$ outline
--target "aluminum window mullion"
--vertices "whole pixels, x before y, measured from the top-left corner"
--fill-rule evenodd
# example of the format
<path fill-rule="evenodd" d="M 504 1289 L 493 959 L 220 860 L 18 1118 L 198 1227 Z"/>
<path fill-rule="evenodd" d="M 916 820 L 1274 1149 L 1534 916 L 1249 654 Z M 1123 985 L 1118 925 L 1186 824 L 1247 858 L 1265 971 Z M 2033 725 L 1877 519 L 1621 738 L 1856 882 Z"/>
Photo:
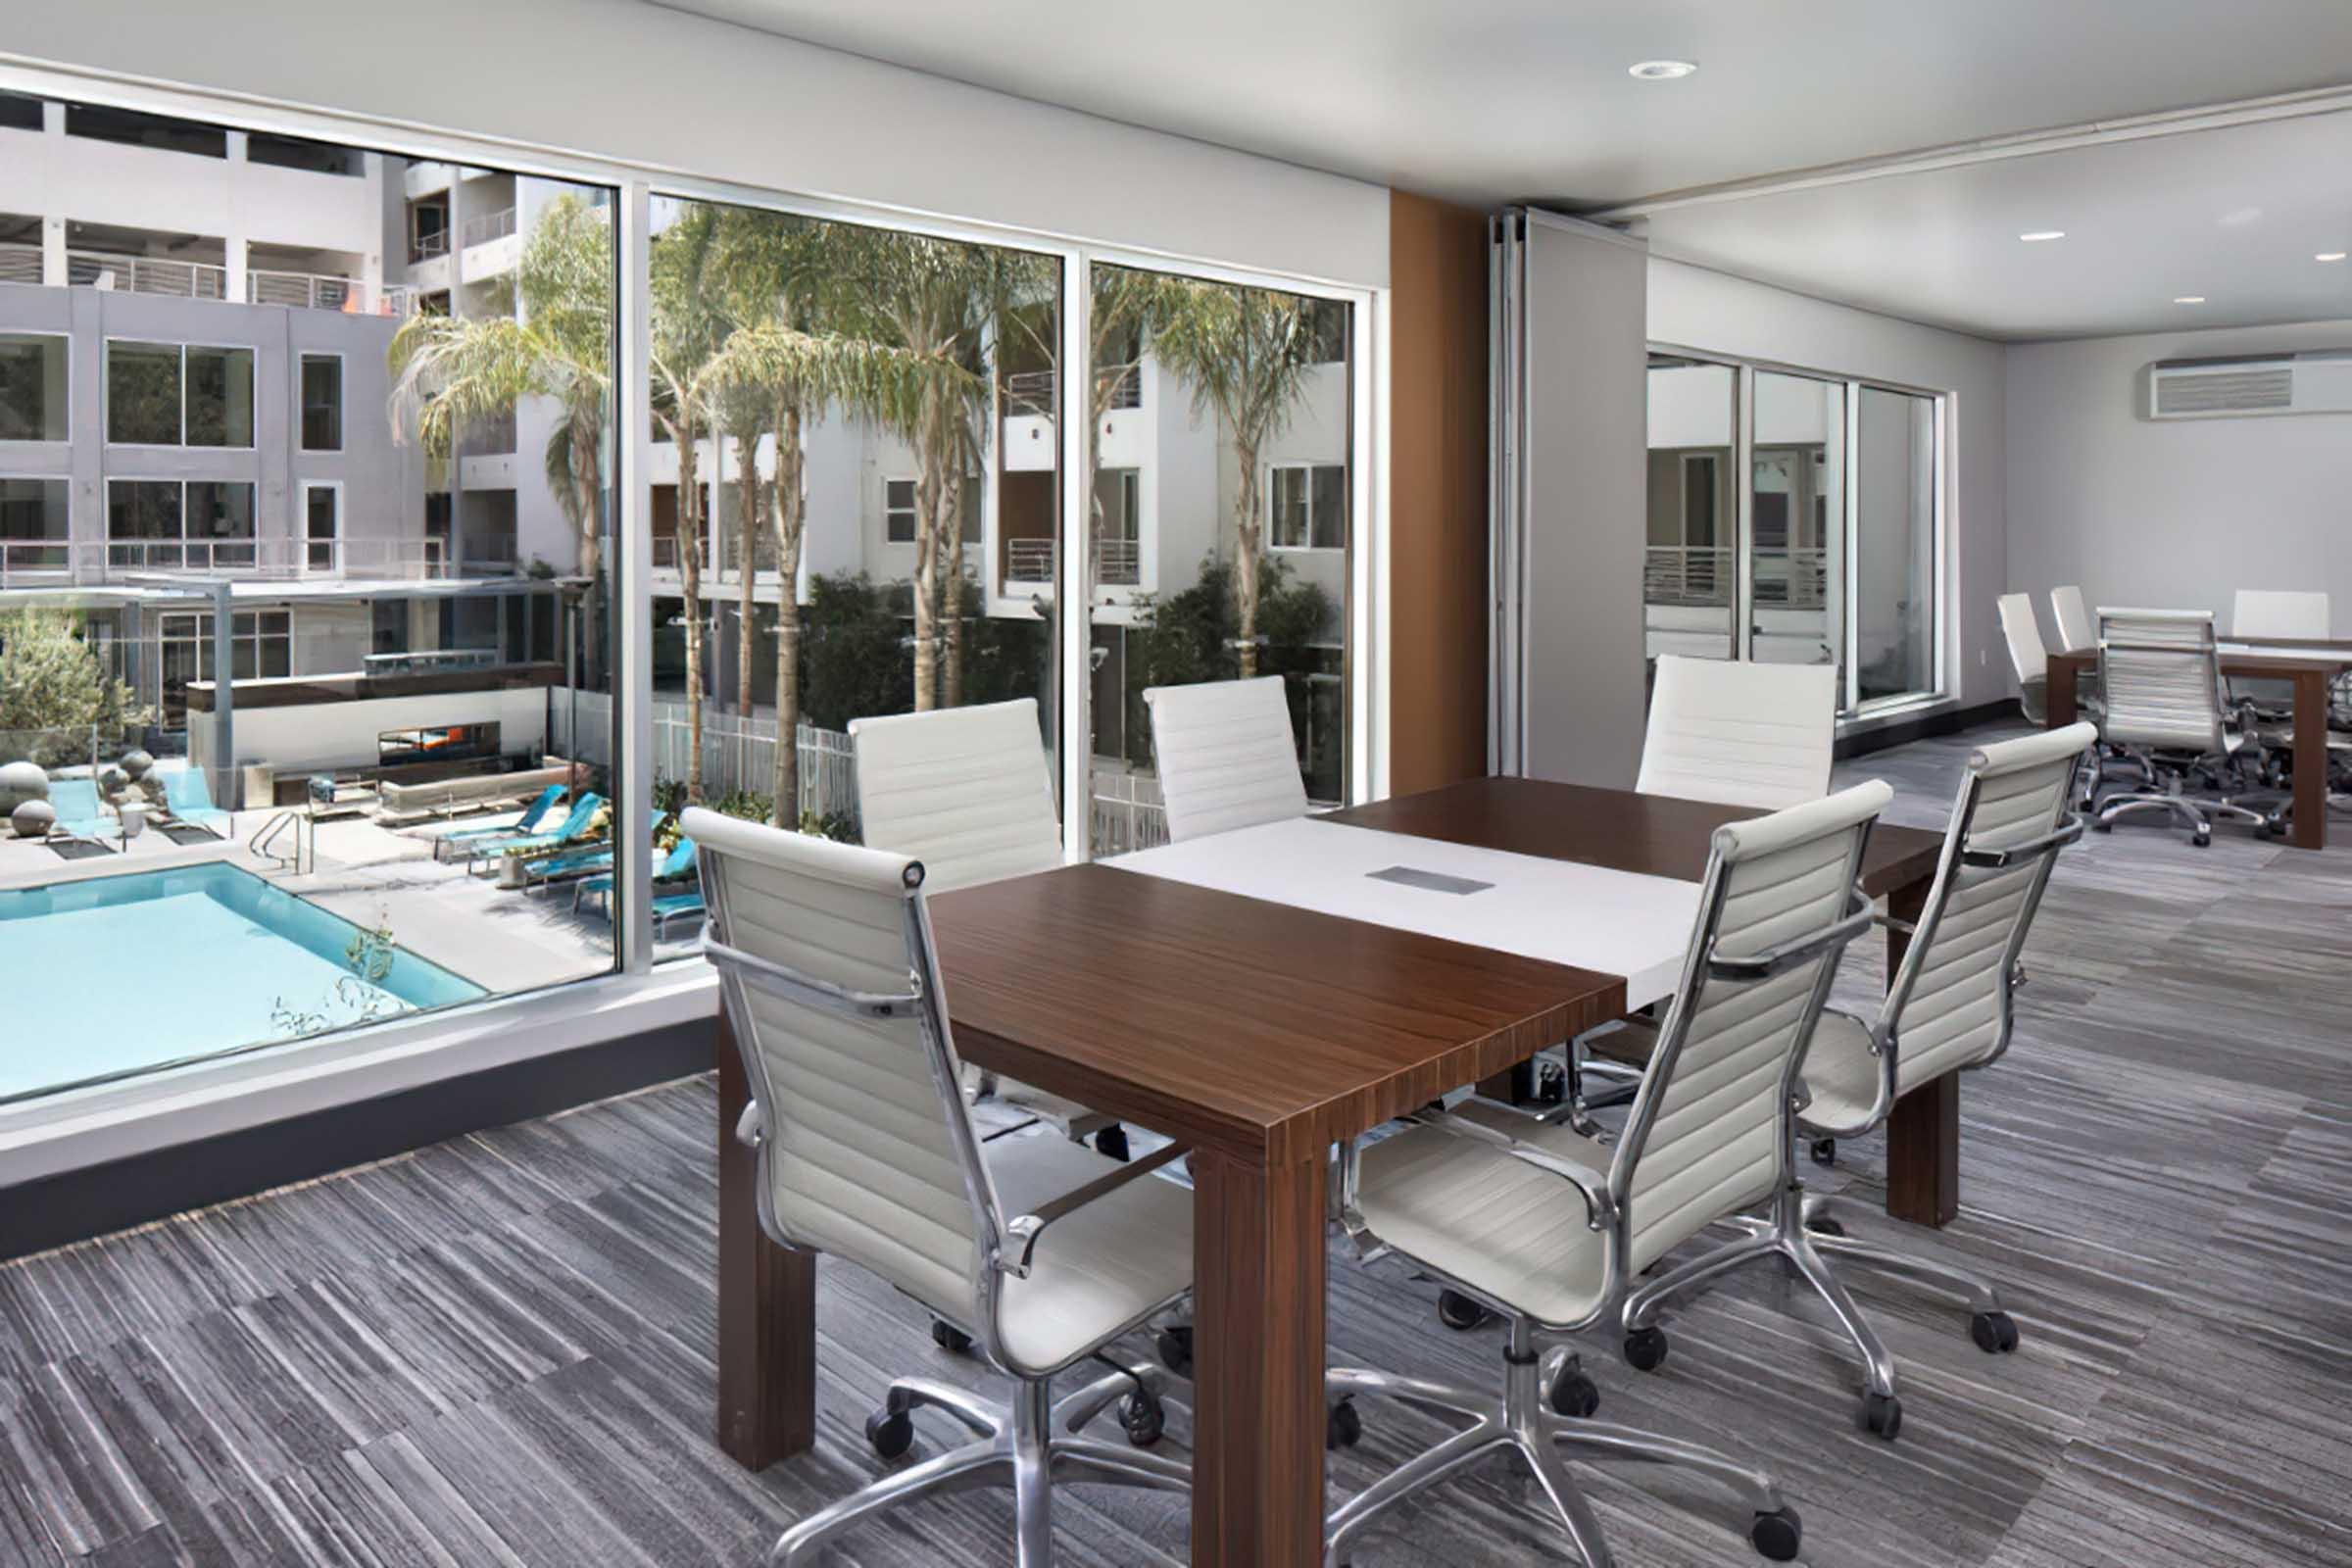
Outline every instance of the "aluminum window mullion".
<path fill-rule="evenodd" d="M 1843 711 L 1851 715 L 1859 707 L 1859 525 L 1860 431 L 1862 381 L 1850 380 L 1845 383 L 1844 437 L 1841 459 L 1842 563 L 1842 624 L 1838 641 Z"/>
<path fill-rule="evenodd" d="M 1744 364 L 1735 367 L 1736 378 L 1734 419 L 1735 494 L 1735 584 L 1732 658 L 1739 662 L 1752 662 L 1754 633 L 1753 526 L 1754 448 L 1753 421 L 1756 367 Z"/>
<path fill-rule="evenodd" d="M 1062 277 L 1058 365 L 1054 380 L 1061 472 L 1056 583 L 1058 607 L 1054 619 L 1061 664 L 1055 727 L 1062 780 L 1061 822 L 1065 862 L 1083 861 L 1091 857 L 1092 778 L 1092 683 L 1091 506 L 1092 455 L 1096 434 L 1091 414 L 1093 257 L 1086 249 L 1060 251 Z M 1084 392 L 1075 400 L 1069 395 L 1074 376 Z"/>
<path fill-rule="evenodd" d="M 604 607 L 609 628 L 603 644 L 614 653 L 608 666 L 617 801 L 613 817 L 615 946 L 620 969 L 641 975 L 652 967 L 652 844 L 639 825 L 653 803 L 653 690 L 650 311 L 651 191 L 643 180 L 622 185 L 616 201 L 616 396 L 612 402 L 620 426 L 613 445 L 612 502 L 618 513 L 612 542 L 615 589 Z M 599 641 L 593 626 L 583 628 L 591 647 Z"/>

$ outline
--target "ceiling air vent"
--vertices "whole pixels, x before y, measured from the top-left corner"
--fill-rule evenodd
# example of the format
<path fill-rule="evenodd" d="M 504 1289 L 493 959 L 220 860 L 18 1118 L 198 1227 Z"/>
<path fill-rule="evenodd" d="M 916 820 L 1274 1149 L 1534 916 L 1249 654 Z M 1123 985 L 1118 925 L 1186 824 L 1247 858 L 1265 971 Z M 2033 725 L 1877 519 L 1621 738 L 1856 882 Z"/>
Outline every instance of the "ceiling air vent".
<path fill-rule="evenodd" d="M 2352 355 L 2341 351 L 2310 353 L 2252 360 L 2210 360 L 2164 362 L 2151 368 L 2148 412 L 2154 419 L 2352 412 Z"/>

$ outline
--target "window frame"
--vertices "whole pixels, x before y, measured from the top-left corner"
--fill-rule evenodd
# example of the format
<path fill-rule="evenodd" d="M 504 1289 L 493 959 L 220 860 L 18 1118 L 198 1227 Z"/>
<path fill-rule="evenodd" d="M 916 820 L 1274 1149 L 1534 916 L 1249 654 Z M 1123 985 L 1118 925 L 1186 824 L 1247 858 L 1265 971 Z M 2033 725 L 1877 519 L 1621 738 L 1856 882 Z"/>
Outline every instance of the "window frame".
<path fill-rule="evenodd" d="M 74 529 L 74 504 L 73 475 L 66 474 L 0 470 L 0 483 L 33 483 L 58 486 L 64 494 L 65 534 L 57 539 L 16 539 L 0 533 L 0 586 L 5 586 L 11 571 L 40 572 L 73 571 L 76 543 Z M 58 549 L 64 551 L 64 566 L 12 566 L 9 558 L 19 549 Z"/>
<path fill-rule="evenodd" d="M 1265 474 L 1262 486 L 1267 514 L 1265 518 L 1266 548 L 1269 553 L 1305 555 L 1343 553 L 1349 548 L 1349 528 L 1347 513 L 1342 513 L 1339 543 L 1316 543 L 1318 534 L 1314 475 L 1320 470 L 1340 473 L 1342 494 L 1348 492 L 1347 473 L 1351 465 L 1346 462 L 1331 463 L 1308 460 L 1283 460 L 1264 463 Z M 1285 545 L 1278 540 L 1275 514 L 1277 474 L 1293 471 L 1303 475 L 1304 492 L 1301 498 L 1305 519 L 1305 543 Z"/>
<path fill-rule="evenodd" d="M 262 566 L 262 487 L 257 479 L 233 477 L 193 477 L 112 475 L 107 476 L 107 530 L 104 543 L 110 570 L 256 571 Z M 131 537 L 120 538 L 112 534 L 113 499 L 118 486 L 152 485 L 175 487 L 179 496 L 176 539 Z M 241 487 L 252 493 L 252 533 L 246 536 L 224 535 L 190 536 L 190 488 L 199 485 Z M 145 563 L 117 563 L 112 556 L 117 547 L 150 547 L 170 543 L 177 544 L 180 559 L 175 565 L 159 566 Z M 253 549 L 253 559 L 246 563 L 220 563 L 217 558 L 220 545 L 241 541 Z M 188 551 L 191 544 L 203 545 L 209 557 L 203 565 L 190 564 Z"/>
<path fill-rule="evenodd" d="M 883 542 L 886 546 L 913 548 L 919 536 L 919 476 L 885 474 L 881 480 Z M 892 505 L 891 496 L 893 487 L 902 484 L 908 486 L 908 503 L 903 508 Z M 906 538 L 899 537 L 894 519 L 903 514 L 907 520 Z"/>
<path fill-rule="evenodd" d="M 337 575 L 341 574 L 345 528 L 345 481 L 341 479 L 303 478 L 296 481 L 301 496 L 300 524 L 297 541 L 301 554 L 301 572 L 306 575 Z M 323 566 L 315 564 L 315 553 L 321 540 L 310 531 L 310 503 L 314 493 L 324 491 L 332 494 L 334 505 L 333 531 L 325 542 L 328 546 L 327 562 Z"/>
<path fill-rule="evenodd" d="M 312 454 L 342 454 L 345 450 L 345 416 L 347 405 L 347 373 L 346 355 L 336 350 L 296 349 L 295 354 L 294 396 L 296 452 Z M 332 362 L 335 367 L 334 444 L 330 446 L 313 446 L 308 443 L 307 421 L 310 410 L 305 382 L 307 368 L 314 360 L 320 363 Z"/>
<path fill-rule="evenodd" d="M 10 444 L 56 446 L 70 445 L 74 438 L 73 405 L 74 372 L 72 334 L 11 328 L 0 331 L 0 340 L 19 339 L 51 341 L 62 345 L 65 373 L 64 400 L 64 433 L 57 437 L 0 438 Z"/>
<path fill-rule="evenodd" d="M 170 343 L 160 339 L 109 336 L 102 339 L 102 445 L 129 450 L 214 452 L 258 452 L 260 432 L 259 395 L 262 349 L 257 345 L 245 343 L 185 342 Z M 112 421 L 113 403 L 111 369 L 117 344 L 176 348 L 178 363 L 178 438 L 172 442 L 125 441 L 114 439 Z M 192 349 L 228 353 L 245 353 L 253 357 L 254 368 L 247 382 L 251 405 L 247 420 L 251 438 L 244 444 L 191 444 L 187 438 L 189 400 L 188 353 Z"/>

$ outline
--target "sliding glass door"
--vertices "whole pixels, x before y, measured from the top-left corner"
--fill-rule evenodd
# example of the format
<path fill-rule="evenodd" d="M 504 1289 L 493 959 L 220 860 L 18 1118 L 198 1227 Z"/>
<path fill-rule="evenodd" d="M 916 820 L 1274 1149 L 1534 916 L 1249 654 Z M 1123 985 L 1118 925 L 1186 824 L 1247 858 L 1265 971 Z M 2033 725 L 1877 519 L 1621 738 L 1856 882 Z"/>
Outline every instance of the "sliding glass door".
<path fill-rule="evenodd" d="M 1940 399 L 1930 394 L 1780 367 L 1760 367 L 1675 351 L 1656 351 L 1649 361 L 1644 634 L 1647 654 L 1838 666 L 1841 713 L 1933 697 L 1940 691 L 1939 568 Z"/>

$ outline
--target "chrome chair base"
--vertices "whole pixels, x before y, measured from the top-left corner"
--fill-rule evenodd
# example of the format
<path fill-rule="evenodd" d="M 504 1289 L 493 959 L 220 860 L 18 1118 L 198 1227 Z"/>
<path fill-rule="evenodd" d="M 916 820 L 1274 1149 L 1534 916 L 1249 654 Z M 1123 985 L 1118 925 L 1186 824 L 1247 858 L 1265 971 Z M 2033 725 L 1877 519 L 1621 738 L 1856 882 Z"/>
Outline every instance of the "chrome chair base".
<path fill-rule="evenodd" d="M 1045 1568 L 1052 1563 L 1052 1488 L 1054 1482 L 1082 1482 L 1186 1492 L 1192 1483 L 1188 1466 L 1156 1455 L 1074 1436 L 1088 1423 L 1140 1385 L 1155 1396 L 1164 1388 L 1164 1377 L 1156 1367 L 1139 1365 L 1097 1380 L 1054 1402 L 1045 1382 L 1022 1382 L 1009 1408 L 965 1390 L 927 1379 L 909 1378 L 894 1381 L 875 1422 L 902 1421 L 915 1408 L 935 1407 L 975 1433 L 974 1441 L 894 1473 L 804 1519 L 785 1532 L 766 1557 L 770 1568 L 797 1568 L 813 1560 L 834 1538 L 883 1510 L 923 1497 L 972 1488 L 1011 1485 L 1015 1499 L 1017 1561 L 1021 1568 Z"/>
<path fill-rule="evenodd" d="M 2267 814 L 2228 799 L 2190 798 L 2182 792 L 2177 778 L 2169 788 L 2131 791 L 2101 797 L 2096 805 L 2095 828 L 2106 832 L 2118 818 L 2134 812 L 2165 811 L 2192 832 L 2192 842 L 2201 847 L 2210 843 L 2213 818 L 2241 822 L 2269 831 L 2271 819 Z"/>
<path fill-rule="evenodd" d="M 1997 1288 L 1982 1277 L 1945 1263 L 1851 1238 L 1830 1212 L 1850 1200 L 1826 1195 L 1809 1195 L 1793 1182 L 1780 1190 L 1769 1214 L 1732 1219 L 1744 1237 L 1666 1272 L 1630 1293 L 1623 1307 L 1627 1359 L 1641 1370 L 1653 1370 L 1665 1356 L 1665 1337 L 1654 1321 L 1664 1302 L 1707 1280 L 1762 1257 L 1783 1258 L 1823 1299 L 1862 1359 L 1866 1384 L 1858 1417 L 1864 1428 L 1889 1440 L 1898 1435 L 1902 1416 L 1894 1359 L 1826 1259 L 1834 1258 L 1918 1279 L 1964 1297 L 1970 1308 L 1972 1338 L 1986 1352 L 2014 1350 L 2018 1341 L 2015 1325 L 2002 1306 Z"/>
<path fill-rule="evenodd" d="M 1769 1476 L 1706 1448 L 1612 1424 L 1556 1414 L 1546 1403 L 1545 1391 L 1574 1366 L 1564 1347 L 1539 1358 L 1526 1321 L 1513 1320 L 1505 1359 L 1503 1396 L 1499 1400 L 1423 1380 L 1359 1369 L 1333 1369 L 1327 1373 L 1326 1394 L 1339 1399 L 1359 1396 L 1389 1398 L 1442 1415 L 1466 1418 L 1472 1423 L 1379 1480 L 1341 1505 L 1326 1522 L 1326 1568 L 1343 1568 L 1370 1526 L 1402 1503 L 1494 1450 L 1511 1450 L 1526 1464 L 1561 1518 L 1587 1568 L 1611 1568 L 1614 1562 L 1596 1517 L 1566 1466 L 1568 1458 L 1674 1464 L 1695 1469 L 1728 1485 L 1751 1506 L 1750 1542 L 1762 1554 L 1782 1562 L 1795 1557 L 1801 1543 L 1801 1525 Z"/>

